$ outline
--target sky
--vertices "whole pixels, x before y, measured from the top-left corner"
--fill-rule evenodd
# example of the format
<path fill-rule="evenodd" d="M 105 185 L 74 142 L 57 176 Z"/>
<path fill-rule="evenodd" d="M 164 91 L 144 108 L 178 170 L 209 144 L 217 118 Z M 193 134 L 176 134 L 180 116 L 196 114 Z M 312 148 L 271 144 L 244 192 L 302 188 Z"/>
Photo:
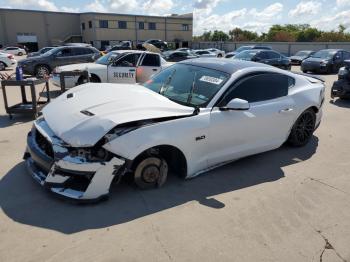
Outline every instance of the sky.
<path fill-rule="evenodd" d="M 104 12 L 136 14 L 161 15 L 177 14 L 193 12 L 194 16 L 194 35 L 199 35 L 206 31 L 213 30 L 221 30 L 227 32 L 236 27 L 254 31 L 260 33 L 268 31 L 269 27 L 274 24 L 281 24 L 294 23 L 303 24 L 307 23 L 322 30 L 330 30 L 337 29 L 339 24 L 343 24 L 347 27 L 347 31 L 350 32 L 350 0 L 286 0 L 282 1 L 260 0 L 246 1 L 248 0 L 10 0 L 0 0 L 0 7 L 5 8 L 12 8 L 42 10 L 73 12 Z"/>

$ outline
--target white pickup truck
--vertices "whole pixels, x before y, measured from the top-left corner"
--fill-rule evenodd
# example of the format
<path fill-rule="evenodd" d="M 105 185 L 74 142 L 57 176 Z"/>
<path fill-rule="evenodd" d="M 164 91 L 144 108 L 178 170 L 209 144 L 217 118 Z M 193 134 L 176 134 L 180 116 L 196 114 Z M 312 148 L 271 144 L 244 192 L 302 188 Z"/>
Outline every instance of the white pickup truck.
<path fill-rule="evenodd" d="M 153 75 L 173 64 L 167 62 L 157 53 L 153 53 L 148 51 L 130 50 L 120 50 L 116 51 L 113 51 L 103 56 L 93 63 L 71 64 L 72 65 L 61 66 L 54 69 L 52 79 L 53 84 L 60 87 L 60 72 L 70 71 L 87 70 L 90 76 L 90 82 L 115 83 L 141 83 L 145 82 Z M 70 88 L 85 82 L 85 80 L 82 76 L 66 77 L 65 78 L 65 87 Z"/>

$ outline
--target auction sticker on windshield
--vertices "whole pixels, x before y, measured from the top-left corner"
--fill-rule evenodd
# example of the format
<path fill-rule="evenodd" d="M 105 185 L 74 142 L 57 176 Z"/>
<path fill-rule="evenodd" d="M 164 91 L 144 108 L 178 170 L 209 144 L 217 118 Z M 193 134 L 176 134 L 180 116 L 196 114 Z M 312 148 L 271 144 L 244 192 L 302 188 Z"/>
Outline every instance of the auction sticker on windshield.
<path fill-rule="evenodd" d="M 222 79 L 209 76 L 203 76 L 198 80 L 205 82 L 212 83 L 210 84 L 220 85 L 223 81 Z"/>

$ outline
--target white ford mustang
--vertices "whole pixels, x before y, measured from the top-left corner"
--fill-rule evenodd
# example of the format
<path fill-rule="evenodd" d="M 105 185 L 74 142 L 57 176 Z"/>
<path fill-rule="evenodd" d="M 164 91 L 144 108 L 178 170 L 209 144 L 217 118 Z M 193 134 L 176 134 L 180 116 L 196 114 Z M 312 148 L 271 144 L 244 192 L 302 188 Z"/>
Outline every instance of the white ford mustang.
<path fill-rule="evenodd" d="M 89 83 L 74 88 L 63 94 L 44 108 L 42 117 L 36 121 L 27 139 L 27 149 L 24 156 L 30 173 L 41 184 L 53 192 L 66 197 L 79 200 L 99 199 L 108 195 L 112 180 L 118 181 L 126 174 L 131 174 L 139 187 L 143 188 L 156 187 L 164 184 L 169 173 L 175 174 L 188 178 L 193 177 L 209 169 L 239 158 L 278 148 L 286 141 L 293 146 L 302 146 L 308 143 L 321 120 L 325 87 L 322 81 L 311 77 L 296 74 L 258 63 L 217 59 L 196 59 L 181 62 L 165 69 L 143 85 Z"/>

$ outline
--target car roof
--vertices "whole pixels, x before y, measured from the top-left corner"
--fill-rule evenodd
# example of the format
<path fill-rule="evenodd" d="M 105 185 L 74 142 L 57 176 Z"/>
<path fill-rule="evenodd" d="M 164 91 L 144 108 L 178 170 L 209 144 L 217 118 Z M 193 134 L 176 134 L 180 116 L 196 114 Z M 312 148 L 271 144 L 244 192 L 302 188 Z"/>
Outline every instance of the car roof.
<path fill-rule="evenodd" d="M 346 51 L 342 49 L 323 49 L 318 51 L 326 51 L 333 52 L 342 51 Z"/>
<path fill-rule="evenodd" d="M 191 59 L 179 62 L 181 64 L 185 64 L 203 67 L 223 72 L 230 74 L 232 74 L 239 70 L 249 67 L 262 67 L 267 68 L 271 67 L 265 64 L 247 61 L 218 58 L 197 58 L 195 59 Z"/>
<path fill-rule="evenodd" d="M 110 52 L 117 54 L 124 53 L 145 53 L 154 54 L 158 54 L 153 52 L 141 50 L 114 50 Z"/>

